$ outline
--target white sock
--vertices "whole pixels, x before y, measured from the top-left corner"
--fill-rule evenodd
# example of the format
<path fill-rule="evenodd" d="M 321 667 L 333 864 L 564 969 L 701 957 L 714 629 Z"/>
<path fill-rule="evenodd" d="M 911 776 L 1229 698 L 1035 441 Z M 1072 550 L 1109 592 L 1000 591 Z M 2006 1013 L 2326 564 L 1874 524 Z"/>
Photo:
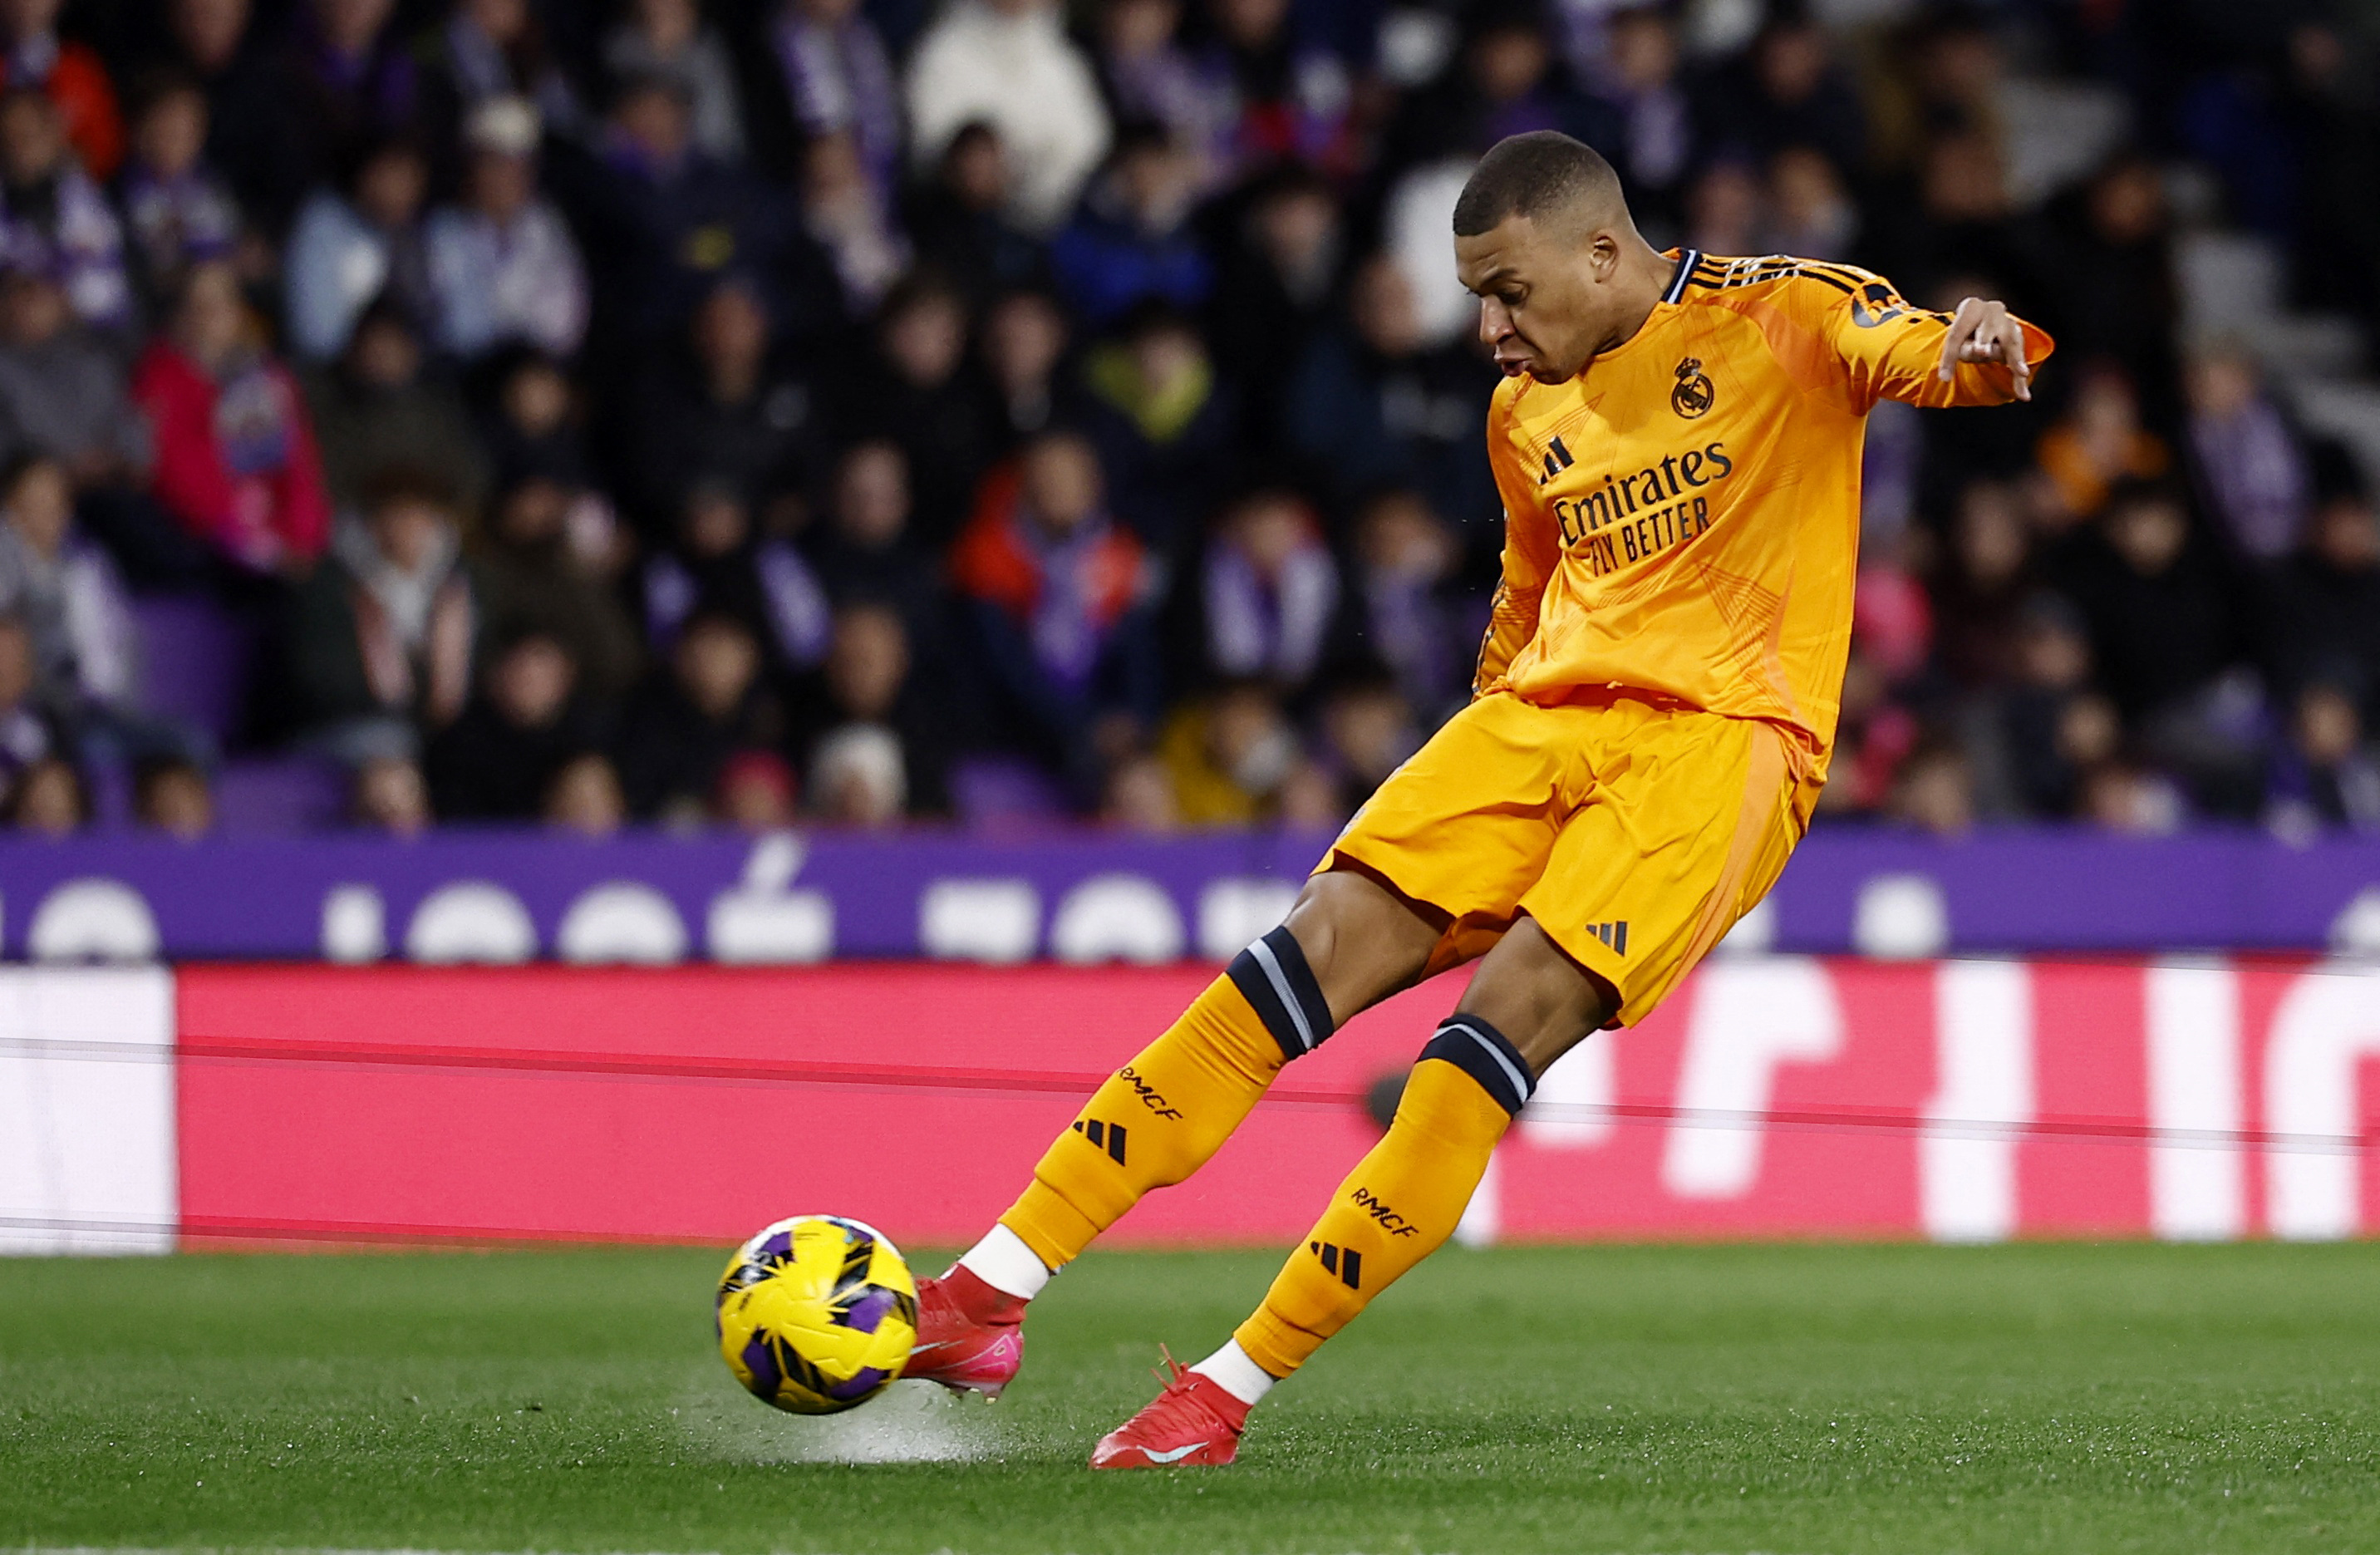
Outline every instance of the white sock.
<path fill-rule="evenodd" d="M 1005 1225 L 997 1224 L 957 1261 L 987 1283 L 1005 1293 L 1029 1301 L 1039 1294 L 1052 1274 L 1026 1243 Z"/>
<path fill-rule="evenodd" d="M 1252 1405 L 1259 1402 L 1279 1380 L 1262 1369 L 1234 1340 L 1231 1340 L 1208 1357 L 1189 1368 L 1193 1372 L 1208 1377 L 1232 1396 L 1245 1403 Z"/>

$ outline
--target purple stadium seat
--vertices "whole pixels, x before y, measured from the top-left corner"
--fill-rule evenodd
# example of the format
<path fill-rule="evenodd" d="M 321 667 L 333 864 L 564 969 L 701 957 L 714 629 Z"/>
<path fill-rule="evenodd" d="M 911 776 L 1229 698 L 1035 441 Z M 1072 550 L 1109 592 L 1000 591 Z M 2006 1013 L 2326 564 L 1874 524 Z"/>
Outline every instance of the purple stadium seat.
<path fill-rule="evenodd" d="M 217 832 L 236 836 L 287 834 L 325 829 L 338 824 L 345 811 L 347 783 L 339 765 L 316 757 L 237 758 L 225 762 L 215 776 L 213 791 Z"/>
<path fill-rule="evenodd" d="M 954 764 L 949 780 L 953 809 L 961 823 L 972 829 L 985 829 L 1058 819 L 1064 811 L 1056 784 L 1035 765 L 1017 758 L 980 756 L 965 759 Z"/>
<path fill-rule="evenodd" d="M 188 723 L 211 734 L 219 746 L 233 743 L 244 721 L 247 686 L 259 646 L 255 629 L 208 601 L 176 597 L 135 598 L 131 607 L 142 655 L 145 708 L 155 714 Z"/>

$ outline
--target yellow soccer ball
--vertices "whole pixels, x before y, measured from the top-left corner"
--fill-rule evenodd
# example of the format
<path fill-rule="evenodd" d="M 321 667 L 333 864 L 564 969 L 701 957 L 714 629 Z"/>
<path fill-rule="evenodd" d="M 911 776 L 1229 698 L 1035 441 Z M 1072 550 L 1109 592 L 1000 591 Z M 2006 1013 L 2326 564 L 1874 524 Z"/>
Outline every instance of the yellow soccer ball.
<path fill-rule="evenodd" d="M 917 1303 L 914 1280 L 897 1247 L 872 1228 L 856 1221 L 829 1216 L 798 1216 L 774 1222 L 749 1240 L 731 1257 L 717 1292 L 716 1326 L 722 1355 L 744 1388 L 777 1408 L 807 1415 L 836 1413 L 867 1402 L 900 1376 L 917 1337 Z"/>

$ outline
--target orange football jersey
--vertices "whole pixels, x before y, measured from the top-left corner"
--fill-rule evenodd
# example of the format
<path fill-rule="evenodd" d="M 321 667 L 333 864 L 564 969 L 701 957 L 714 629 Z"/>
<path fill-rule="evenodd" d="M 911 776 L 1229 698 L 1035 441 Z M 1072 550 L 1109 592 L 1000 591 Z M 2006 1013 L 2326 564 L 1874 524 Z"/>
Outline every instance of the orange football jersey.
<path fill-rule="evenodd" d="M 1852 267 L 1785 257 L 1716 259 L 1690 250 L 1680 257 L 1670 288 L 1637 334 L 1559 385 L 1520 377 L 1500 383 L 1488 419 L 1488 449 L 1507 517 L 1502 575 L 1475 689 L 1506 686 L 1529 700 L 1554 701 L 1581 687 L 1617 687 L 1667 696 L 1722 715 L 1771 720 L 1796 731 L 1812 776 L 1822 776 L 1835 734 L 1853 611 L 1865 415 L 1881 397 L 1928 407 L 2001 404 L 2013 398 L 2012 372 L 2001 363 L 1959 364 L 1949 383 L 1936 374 L 1950 315 L 1911 307 L 1876 275 Z M 2027 361 L 2047 358 L 2050 337 L 2024 324 Z"/>

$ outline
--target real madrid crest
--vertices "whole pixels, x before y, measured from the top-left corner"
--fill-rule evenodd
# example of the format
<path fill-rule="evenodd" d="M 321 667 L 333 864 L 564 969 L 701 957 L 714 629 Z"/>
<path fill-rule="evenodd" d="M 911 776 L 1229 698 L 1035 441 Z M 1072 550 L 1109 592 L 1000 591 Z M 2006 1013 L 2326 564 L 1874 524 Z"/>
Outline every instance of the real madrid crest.
<path fill-rule="evenodd" d="M 1699 358 L 1688 357 L 1676 365 L 1675 373 L 1678 381 L 1671 391 L 1671 406 L 1678 415 L 1686 419 L 1696 419 L 1709 411 L 1715 403 L 1715 389 L 1710 380 L 1703 371 Z"/>

